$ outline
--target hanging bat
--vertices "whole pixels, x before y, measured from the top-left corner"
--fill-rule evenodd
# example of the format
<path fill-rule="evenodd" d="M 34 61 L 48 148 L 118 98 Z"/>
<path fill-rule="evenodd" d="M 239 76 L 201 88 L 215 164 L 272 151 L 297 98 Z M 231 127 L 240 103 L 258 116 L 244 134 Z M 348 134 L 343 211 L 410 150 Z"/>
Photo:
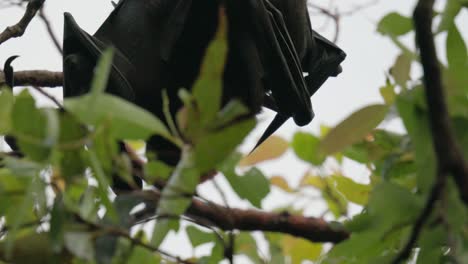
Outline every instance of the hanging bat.
<path fill-rule="evenodd" d="M 107 92 L 120 96 L 150 111 L 164 121 L 162 102 L 162 88 L 166 89 L 170 99 L 171 113 L 175 114 L 182 105 L 177 95 L 179 87 L 191 88 L 198 75 L 203 55 L 217 28 L 220 1 L 214 0 L 194 1 L 190 0 L 121 0 L 96 33 L 92 36 L 80 29 L 70 14 L 65 14 L 64 47 L 64 93 L 65 97 L 79 95 L 88 92 L 94 66 L 104 47 L 112 45 L 117 49 L 111 70 Z M 259 142 L 260 143 L 281 126 L 291 116 L 299 126 L 307 124 L 314 118 L 310 97 L 329 76 L 337 75 L 339 66 L 345 55 L 341 50 L 312 30 L 304 0 L 228 0 L 224 3 L 228 24 L 228 51 L 223 80 L 223 103 L 235 98 L 243 102 L 253 114 L 259 112 L 262 105 L 279 112 Z M 157 151 L 162 160 L 172 164 L 177 163 L 179 153 L 176 147 L 158 137 L 152 137 L 148 143 L 148 147 Z M 304 72 L 309 72 L 305 79 Z"/>

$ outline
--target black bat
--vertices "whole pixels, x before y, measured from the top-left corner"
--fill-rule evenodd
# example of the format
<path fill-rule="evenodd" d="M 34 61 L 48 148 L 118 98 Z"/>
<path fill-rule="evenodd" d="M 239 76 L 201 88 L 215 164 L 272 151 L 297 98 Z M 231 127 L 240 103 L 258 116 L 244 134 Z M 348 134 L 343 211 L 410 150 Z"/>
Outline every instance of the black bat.
<path fill-rule="evenodd" d="M 198 75 L 205 50 L 216 31 L 220 1 L 214 0 L 195 1 L 189 0 L 121 0 L 97 32 L 92 36 L 80 29 L 70 14 L 65 14 L 64 51 L 64 96 L 76 96 L 87 92 L 97 58 L 106 46 L 113 46 L 117 49 L 110 75 L 107 91 L 134 102 L 164 120 L 162 109 L 162 88 L 168 89 L 172 115 L 182 106 L 176 92 L 181 87 L 190 88 Z M 267 0 L 228 0 L 224 2 L 228 23 L 228 52 L 223 79 L 223 103 L 236 98 L 246 105 L 252 113 L 257 113 L 263 105 L 279 113 L 260 140 L 259 144 L 280 127 L 288 118 L 293 117 L 298 126 L 307 124 L 314 118 L 310 97 L 328 77 L 339 73 L 339 65 L 345 56 L 343 52 L 311 29 L 305 0 L 276 0 L 272 3 Z M 148 143 L 149 148 L 156 150 L 162 160 L 173 164 L 178 161 L 178 149 L 159 137 L 152 137 Z M 309 76 L 303 78 L 303 67 Z"/>

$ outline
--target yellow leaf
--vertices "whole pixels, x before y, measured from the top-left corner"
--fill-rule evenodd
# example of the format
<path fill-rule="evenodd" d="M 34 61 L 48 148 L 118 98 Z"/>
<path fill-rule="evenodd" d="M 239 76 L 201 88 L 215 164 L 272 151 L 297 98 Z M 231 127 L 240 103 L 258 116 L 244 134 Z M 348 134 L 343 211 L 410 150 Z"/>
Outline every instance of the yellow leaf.
<path fill-rule="evenodd" d="M 124 142 L 130 146 L 132 150 L 136 151 L 140 151 L 146 146 L 145 141 L 139 140 L 127 140 Z"/>
<path fill-rule="evenodd" d="M 284 236 L 282 240 L 283 253 L 291 258 L 291 264 L 301 264 L 303 260 L 308 260 L 312 261 L 317 260 L 320 256 L 322 251 L 323 245 L 318 243 L 312 243 L 304 239 L 292 237 L 293 236 Z"/>
<path fill-rule="evenodd" d="M 254 165 L 261 162 L 278 158 L 286 152 L 290 144 L 284 139 L 278 136 L 271 136 L 262 144 L 251 154 L 242 159 L 239 164 L 241 166 L 249 166 Z"/>
<path fill-rule="evenodd" d="M 319 176 L 313 175 L 310 173 L 306 173 L 301 180 L 300 185 L 300 187 L 314 187 L 321 190 L 325 188 L 327 185 L 326 181 L 321 177 Z"/>
<path fill-rule="evenodd" d="M 284 191 L 289 192 L 293 192 L 294 190 L 292 189 L 284 178 L 280 176 L 275 176 L 270 179 L 270 181 L 271 185 L 275 186 L 283 190 Z"/>
<path fill-rule="evenodd" d="M 341 151 L 347 147 L 361 140 L 380 124 L 384 119 L 389 109 L 388 105 L 376 104 L 367 106 L 355 112 L 327 133 L 319 145 L 319 149 L 323 154 L 328 155 Z"/>

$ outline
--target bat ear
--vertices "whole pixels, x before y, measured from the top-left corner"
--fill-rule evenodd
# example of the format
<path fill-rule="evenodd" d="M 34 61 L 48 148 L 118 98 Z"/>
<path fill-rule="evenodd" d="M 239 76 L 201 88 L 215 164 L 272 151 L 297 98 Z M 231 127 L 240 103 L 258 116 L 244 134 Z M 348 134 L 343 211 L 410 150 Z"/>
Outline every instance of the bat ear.
<path fill-rule="evenodd" d="M 80 28 L 70 13 L 64 13 L 64 20 L 63 57 L 64 85 L 64 91 L 67 96 L 75 96 L 80 93 L 89 91 L 89 82 L 92 78 L 93 69 L 96 64 L 98 59 L 106 48 L 111 46 L 90 35 Z M 115 49 L 107 90 L 107 92 L 120 96 L 130 101 L 134 100 L 134 93 L 129 78 L 134 75 L 135 69 L 126 57 L 119 51 Z M 91 76 L 82 76 L 82 74 L 89 75 Z"/>

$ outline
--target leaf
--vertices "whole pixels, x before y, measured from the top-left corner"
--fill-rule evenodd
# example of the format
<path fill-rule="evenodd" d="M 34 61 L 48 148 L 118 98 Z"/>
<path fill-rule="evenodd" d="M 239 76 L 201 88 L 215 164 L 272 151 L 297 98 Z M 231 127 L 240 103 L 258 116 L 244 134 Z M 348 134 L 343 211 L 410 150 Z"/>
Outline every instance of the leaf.
<path fill-rule="evenodd" d="M 161 161 L 153 161 L 145 163 L 144 168 L 144 180 L 148 182 L 148 184 L 153 184 L 159 181 L 164 181 L 168 180 L 171 174 L 174 170 L 174 168 Z"/>
<path fill-rule="evenodd" d="M 22 152 L 34 161 L 44 161 L 50 157 L 51 149 L 58 140 L 59 124 L 58 117 L 54 109 L 37 109 L 33 98 L 25 89 L 16 99 L 16 101 L 13 107 L 12 116 L 14 116 L 12 121 L 13 125 L 13 134 L 17 137 L 19 146 Z"/>
<path fill-rule="evenodd" d="M 251 233 L 246 232 L 242 232 L 236 236 L 235 250 L 234 254 L 242 254 L 248 257 L 254 263 L 263 263 L 266 262 L 260 258 L 258 249 L 257 244 L 254 238 Z"/>
<path fill-rule="evenodd" d="M 255 119 L 249 118 L 249 119 L 240 121 L 220 130 L 211 132 L 201 137 L 195 145 L 195 161 L 198 168 L 202 173 L 213 169 L 228 157 L 243 140 L 254 127 L 256 123 Z"/>
<path fill-rule="evenodd" d="M 423 206 L 423 200 L 415 196 L 408 190 L 395 184 L 387 182 L 382 182 L 374 188 L 369 199 L 368 208 L 369 215 L 373 218 L 373 224 L 377 225 L 380 230 L 388 230 L 393 227 L 403 224 L 409 224 L 416 219 Z"/>
<path fill-rule="evenodd" d="M 284 154 L 287 150 L 290 144 L 284 139 L 278 136 L 272 135 L 263 143 L 252 153 L 243 158 L 240 162 L 238 166 L 249 166 L 254 165 L 261 162 L 271 160 L 278 158 Z"/>
<path fill-rule="evenodd" d="M 157 264 L 161 263 L 161 259 L 160 257 L 149 250 L 140 246 L 136 246 L 133 250 L 131 255 L 126 263 L 129 264 L 139 264 L 148 263 Z"/>
<path fill-rule="evenodd" d="M 454 23 L 453 23 L 448 31 L 446 42 L 446 49 L 448 65 L 450 70 L 459 71 L 458 74 L 466 74 L 466 70 L 468 69 L 468 57 L 467 48 L 464 40 L 462 36 Z"/>
<path fill-rule="evenodd" d="M 328 206 L 328 209 L 332 212 L 336 219 L 343 215 L 346 215 L 348 210 L 348 203 L 344 196 L 338 191 L 333 181 L 330 177 L 326 177 L 328 178 L 324 178 L 327 184 L 325 188 L 324 189 L 323 188 L 321 193 Z"/>
<path fill-rule="evenodd" d="M 94 258 L 94 250 L 92 236 L 90 233 L 82 232 L 66 232 L 65 235 L 65 245 L 69 252 L 78 257 L 78 258 L 82 258 L 88 261 L 92 261 Z"/>
<path fill-rule="evenodd" d="M 400 36 L 405 34 L 409 32 L 413 29 L 412 19 L 408 17 L 403 16 L 400 14 L 393 12 L 388 14 L 383 18 L 381 20 L 378 24 L 378 29 L 377 27 L 378 32 L 379 32 L 384 35 L 396 36 Z"/>
<path fill-rule="evenodd" d="M 307 187 L 311 186 L 320 190 L 323 190 L 327 185 L 326 181 L 320 176 L 313 175 L 309 173 L 306 173 L 302 178 L 300 182 L 300 187 Z"/>
<path fill-rule="evenodd" d="M 423 96 L 423 91 L 421 87 L 419 87 L 400 95 L 397 100 L 397 108 L 407 131 L 411 139 L 412 148 L 414 149 L 414 155 L 417 168 L 417 181 L 418 187 L 422 193 L 426 193 L 430 190 L 435 178 L 435 156 L 432 144 L 432 138 L 429 126 L 428 113 L 417 105 L 419 101 Z"/>
<path fill-rule="evenodd" d="M 10 130 L 12 125 L 11 124 L 12 120 L 11 119 L 11 113 L 13 108 L 14 102 L 14 97 L 10 89 L 9 89 L 5 87 L 0 87 L 0 92 L 1 90 L 0 97 L 0 134 L 3 135 L 7 134 Z"/>
<path fill-rule="evenodd" d="M 323 153 L 327 155 L 343 150 L 346 147 L 362 139 L 370 132 L 381 123 L 384 119 L 389 109 L 387 105 L 376 104 L 365 107 L 352 114 L 330 131 L 320 143 L 319 150 Z"/>
<path fill-rule="evenodd" d="M 270 191 L 270 185 L 268 180 L 258 169 L 254 168 L 251 169 L 246 173 L 242 176 L 238 175 L 235 171 L 235 168 L 239 161 L 242 156 L 238 153 L 233 154 L 226 160 L 220 165 L 219 169 L 224 175 L 230 184 L 233 189 L 240 198 L 246 199 L 256 207 L 261 207 L 261 202 L 266 196 Z"/>
<path fill-rule="evenodd" d="M 199 76 L 193 88 L 193 95 L 197 102 L 201 115 L 201 124 L 204 125 L 208 124 L 216 115 L 221 107 L 222 83 L 227 51 L 227 20 L 224 12 L 220 12 L 220 18 L 218 24 L 217 32 L 214 39 L 208 47 L 201 68 Z"/>
<path fill-rule="evenodd" d="M 275 176 L 271 178 L 270 177 L 270 181 L 271 185 L 275 186 L 286 192 L 294 192 L 294 190 L 290 187 L 288 183 L 283 177 L 279 176 Z"/>
<path fill-rule="evenodd" d="M 195 162 L 194 152 L 192 148 L 187 146 L 182 149 L 182 156 L 174 171 L 162 192 L 156 212 L 156 215 L 169 216 L 158 219 L 154 228 L 150 244 L 158 248 L 166 236 L 174 227 L 178 222 L 178 221 L 173 220 L 184 213 L 191 203 L 191 197 L 195 192 L 197 186 L 200 181 L 201 173 L 198 169 Z"/>
<path fill-rule="evenodd" d="M 381 95 L 387 105 L 392 105 L 394 102 L 396 98 L 395 88 L 394 85 L 387 83 L 387 84 L 379 89 Z"/>
<path fill-rule="evenodd" d="M 55 255 L 50 246 L 50 242 L 46 233 L 36 233 L 28 232 L 25 234 L 23 234 L 16 239 L 14 247 L 12 250 L 11 258 L 8 259 L 8 262 L 0 262 L 3 263 L 28 264 L 32 263 L 39 264 L 45 264 L 57 262 L 60 263 L 66 263 L 66 259 L 64 255 L 62 260 L 59 254 Z M 2 261 L 7 260 L 5 253 L 3 249 L 5 248 L 4 241 L 0 242 L 0 258 Z"/>
<path fill-rule="evenodd" d="M 411 65 L 412 61 L 411 58 L 404 54 L 400 54 L 397 58 L 395 63 L 391 70 L 391 73 L 395 80 L 395 82 L 403 88 L 406 88 L 406 84 L 410 79 L 410 75 Z"/>
<path fill-rule="evenodd" d="M 105 174 L 101 165 L 95 153 L 92 149 L 88 149 L 90 165 L 94 176 L 98 183 L 99 196 L 103 205 L 105 206 L 107 215 L 113 220 L 117 220 L 118 216 L 116 211 L 109 197 L 108 192 L 109 187 L 110 187 L 108 178 L 109 176 Z"/>
<path fill-rule="evenodd" d="M 99 94 L 104 92 L 107 85 L 108 80 L 110 72 L 111 72 L 113 56 L 114 56 L 114 52 L 113 48 L 108 48 L 102 52 L 102 54 L 98 61 L 95 69 L 95 73 L 91 85 L 91 93 L 93 94 L 93 98 Z"/>
<path fill-rule="evenodd" d="M 447 0 L 443 11 L 441 15 L 441 19 L 437 29 L 436 31 L 439 32 L 445 31 L 450 29 L 449 28 L 453 26 L 452 25 L 454 22 L 456 17 L 459 13 L 461 10 L 461 5 L 460 0 Z"/>
<path fill-rule="evenodd" d="M 59 143 L 61 147 L 60 150 L 60 160 L 59 162 L 61 175 L 67 180 L 69 181 L 77 177 L 82 177 L 85 169 L 85 163 L 83 159 L 84 143 L 85 145 L 84 139 L 86 136 L 86 129 L 77 121 L 75 117 L 67 113 L 60 113 L 60 130 Z"/>
<path fill-rule="evenodd" d="M 78 97 L 70 98 L 65 100 L 65 108 L 70 112 L 76 115 L 84 123 L 96 126 L 105 123 L 109 125 L 113 136 L 118 139 L 145 139 L 152 135 L 159 135 L 173 141 L 173 139 L 166 127 L 160 120 L 149 112 L 121 98 L 108 94 L 100 94 L 93 98 L 89 95 L 85 95 Z"/>
<path fill-rule="evenodd" d="M 332 178 L 336 185 L 336 189 L 345 196 L 347 200 L 360 205 L 366 205 L 368 200 L 369 194 L 371 190 L 371 186 L 357 183 L 351 179 L 347 177 L 340 175 L 334 175 L 330 178 Z"/>
<path fill-rule="evenodd" d="M 318 260 L 318 259 L 321 254 L 323 248 L 322 244 L 316 243 L 312 243 L 306 240 L 300 238 L 296 238 L 291 236 L 284 236 L 281 242 L 283 249 L 284 254 L 290 256 L 292 264 L 301 264 L 305 260 L 314 261 Z"/>
<path fill-rule="evenodd" d="M 206 232 L 199 229 L 194 226 L 188 226 L 186 229 L 187 234 L 191 243 L 193 247 L 197 247 L 203 244 L 209 243 L 214 241 L 218 239 L 214 233 L 212 232 Z"/>
<path fill-rule="evenodd" d="M 318 148 L 320 143 L 320 139 L 313 135 L 308 133 L 302 132 L 297 132 L 294 136 L 292 142 L 292 147 L 295 153 L 300 159 L 310 163 L 314 165 L 318 165 L 322 164 L 325 160 L 325 156 L 319 152 Z"/>

